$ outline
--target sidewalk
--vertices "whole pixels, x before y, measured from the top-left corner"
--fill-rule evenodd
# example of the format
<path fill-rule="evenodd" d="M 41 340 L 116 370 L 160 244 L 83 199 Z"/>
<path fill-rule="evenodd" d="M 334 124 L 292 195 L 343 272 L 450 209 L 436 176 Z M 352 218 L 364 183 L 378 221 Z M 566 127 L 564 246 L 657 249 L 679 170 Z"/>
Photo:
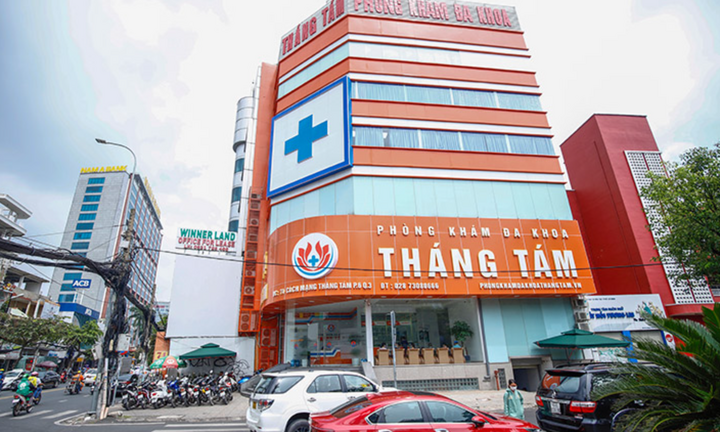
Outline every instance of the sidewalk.
<path fill-rule="evenodd" d="M 159 409 L 135 409 L 127 412 L 118 404 L 112 407 L 105 422 L 154 422 L 158 421 L 171 422 L 198 422 L 245 421 L 245 415 L 248 405 L 248 399 L 236 393 L 233 400 L 227 405 L 179 407 L 175 408 L 168 407 Z M 492 413 L 503 413 L 503 399 L 504 391 L 478 391 L 452 391 L 436 392 L 475 409 Z M 535 407 L 534 393 L 522 391 L 525 409 Z"/>

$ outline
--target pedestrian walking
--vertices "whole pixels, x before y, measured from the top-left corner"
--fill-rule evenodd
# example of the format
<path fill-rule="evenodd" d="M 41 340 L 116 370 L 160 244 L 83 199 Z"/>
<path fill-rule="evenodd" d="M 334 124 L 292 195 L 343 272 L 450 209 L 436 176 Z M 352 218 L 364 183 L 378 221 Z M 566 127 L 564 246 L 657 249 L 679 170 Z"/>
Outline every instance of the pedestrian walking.
<path fill-rule="evenodd" d="M 508 383 L 508 388 L 504 395 L 504 415 L 524 420 L 523 396 L 517 388 L 517 385 L 514 379 L 510 379 Z"/>

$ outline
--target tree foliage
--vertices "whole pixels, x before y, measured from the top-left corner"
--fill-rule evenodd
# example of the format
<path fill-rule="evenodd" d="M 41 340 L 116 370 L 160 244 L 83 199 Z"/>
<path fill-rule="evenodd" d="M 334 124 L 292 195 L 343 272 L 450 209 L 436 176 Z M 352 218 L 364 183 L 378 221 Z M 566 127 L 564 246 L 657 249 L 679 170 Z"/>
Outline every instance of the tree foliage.
<path fill-rule="evenodd" d="M 657 205 L 657 212 L 651 211 L 647 213 L 650 226 L 654 233 L 662 232 L 666 234 L 655 237 L 656 243 L 664 255 L 682 264 L 685 268 L 685 272 L 673 276 L 678 279 L 697 278 L 707 277 L 711 283 L 720 282 L 720 144 L 716 144 L 713 148 L 698 147 L 690 150 L 681 155 L 681 163 L 667 163 L 668 176 L 649 175 L 653 181 L 641 191 L 641 197 L 654 201 Z"/>
<path fill-rule="evenodd" d="M 82 353 L 88 357 L 92 357 L 92 348 L 103 334 L 96 321 L 92 320 L 89 320 L 81 327 L 66 323 L 63 323 L 66 327 L 64 331 L 63 344 L 74 352 L 71 363 L 75 360 L 80 353 Z"/>
<path fill-rule="evenodd" d="M 621 430 L 636 431 L 720 431 L 720 304 L 716 303 L 713 309 L 703 308 L 705 326 L 692 321 L 675 320 L 645 313 L 643 317 L 653 326 L 675 336 L 678 346 L 674 348 L 657 341 L 643 340 L 635 342 L 635 349 L 625 355 L 638 360 L 655 364 L 650 366 L 639 363 L 619 363 L 612 369 L 617 378 L 593 391 L 593 398 L 600 399 L 611 397 L 617 398 L 615 409 L 634 406 L 637 400 L 643 401 L 643 405 L 631 411 L 621 421 Z"/>

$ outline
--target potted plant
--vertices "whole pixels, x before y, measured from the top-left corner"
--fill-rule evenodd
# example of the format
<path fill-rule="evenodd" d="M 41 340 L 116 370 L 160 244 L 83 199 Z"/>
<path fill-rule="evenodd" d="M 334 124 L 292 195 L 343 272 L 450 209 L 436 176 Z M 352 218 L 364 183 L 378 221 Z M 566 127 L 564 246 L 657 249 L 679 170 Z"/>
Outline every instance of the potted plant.
<path fill-rule="evenodd" d="M 451 335 L 454 336 L 455 340 L 459 341 L 464 348 L 465 339 L 472 337 L 474 333 L 467 322 L 461 320 L 454 322 L 450 329 Z M 467 357 L 465 349 L 463 348 L 464 355 Z"/>

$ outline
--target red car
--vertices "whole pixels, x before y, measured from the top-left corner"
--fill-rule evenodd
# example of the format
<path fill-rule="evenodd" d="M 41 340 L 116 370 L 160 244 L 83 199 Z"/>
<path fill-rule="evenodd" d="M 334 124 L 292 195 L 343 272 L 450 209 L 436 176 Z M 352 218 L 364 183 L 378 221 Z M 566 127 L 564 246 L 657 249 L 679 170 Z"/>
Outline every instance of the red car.
<path fill-rule="evenodd" d="M 388 391 L 359 397 L 339 406 L 332 410 L 311 415 L 311 432 L 458 432 L 462 431 L 503 432 L 517 431 L 524 432 L 541 432 L 538 427 L 522 420 L 479 412 L 443 396 L 428 392 Z"/>

